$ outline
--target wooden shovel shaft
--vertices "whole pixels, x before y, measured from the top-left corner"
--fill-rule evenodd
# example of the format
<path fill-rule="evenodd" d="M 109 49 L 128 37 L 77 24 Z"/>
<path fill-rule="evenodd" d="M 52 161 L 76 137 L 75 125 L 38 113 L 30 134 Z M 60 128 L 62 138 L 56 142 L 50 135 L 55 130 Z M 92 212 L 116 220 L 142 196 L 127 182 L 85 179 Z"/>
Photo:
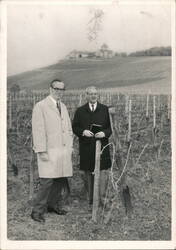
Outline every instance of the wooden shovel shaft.
<path fill-rule="evenodd" d="M 95 161 L 94 182 L 94 187 L 93 202 L 92 219 L 95 223 L 97 220 L 97 215 L 99 203 L 99 188 L 100 172 L 100 158 L 101 146 L 101 142 L 102 141 L 98 140 L 96 142 L 96 154 L 95 158 L 96 157 Z"/>

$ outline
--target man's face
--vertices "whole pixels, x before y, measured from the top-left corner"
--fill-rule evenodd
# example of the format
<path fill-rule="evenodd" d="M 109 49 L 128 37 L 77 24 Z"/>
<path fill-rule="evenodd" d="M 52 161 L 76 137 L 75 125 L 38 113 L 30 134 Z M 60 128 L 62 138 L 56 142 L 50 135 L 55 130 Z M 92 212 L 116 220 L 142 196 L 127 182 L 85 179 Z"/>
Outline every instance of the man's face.
<path fill-rule="evenodd" d="M 88 102 L 92 103 L 92 104 L 97 102 L 98 96 L 97 90 L 93 88 L 91 90 L 90 88 L 88 92 L 87 93 L 87 98 Z"/>
<path fill-rule="evenodd" d="M 61 99 L 63 95 L 65 88 L 65 86 L 63 82 L 59 82 L 57 81 L 53 83 L 52 87 L 50 87 L 50 93 L 53 98 L 57 101 Z"/>

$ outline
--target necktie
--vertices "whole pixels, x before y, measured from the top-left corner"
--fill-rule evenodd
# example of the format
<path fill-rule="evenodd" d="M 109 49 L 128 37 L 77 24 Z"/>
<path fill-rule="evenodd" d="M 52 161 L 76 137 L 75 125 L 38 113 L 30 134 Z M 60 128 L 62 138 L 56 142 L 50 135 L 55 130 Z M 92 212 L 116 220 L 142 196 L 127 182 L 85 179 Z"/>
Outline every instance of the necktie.
<path fill-rule="evenodd" d="M 94 112 L 94 104 L 90 105 L 92 106 L 92 112 Z"/>
<path fill-rule="evenodd" d="M 61 109 L 60 102 L 57 102 L 57 110 L 58 108 L 60 115 L 61 113 Z"/>

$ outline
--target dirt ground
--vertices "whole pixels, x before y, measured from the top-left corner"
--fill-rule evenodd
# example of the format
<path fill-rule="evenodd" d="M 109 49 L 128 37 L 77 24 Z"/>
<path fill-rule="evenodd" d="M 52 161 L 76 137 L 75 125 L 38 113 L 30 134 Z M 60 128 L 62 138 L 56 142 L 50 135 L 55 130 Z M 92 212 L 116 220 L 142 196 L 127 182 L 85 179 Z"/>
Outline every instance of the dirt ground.
<path fill-rule="evenodd" d="M 69 197 L 60 201 L 62 205 L 69 213 L 65 216 L 59 216 L 55 214 L 45 214 L 46 221 L 44 225 L 33 221 L 30 217 L 32 207 L 30 197 L 30 169 L 32 165 L 34 169 L 34 190 L 36 193 L 39 183 L 37 173 L 37 164 L 31 148 L 31 127 L 30 122 L 26 122 L 26 118 L 30 118 L 31 112 L 26 112 L 23 120 L 14 118 L 12 125 L 19 120 L 18 132 L 21 131 L 19 135 L 16 130 L 8 130 L 8 180 L 7 191 L 8 197 L 7 207 L 8 212 L 7 216 L 8 224 L 8 239 L 13 240 L 115 240 L 119 241 L 136 240 L 171 240 L 171 134 L 171 122 L 168 118 L 167 96 L 162 96 L 159 99 L 156 120 L 155 138 L 152 129 L 153 124 L 152 107 L 152 101 L 151 103 L 149 121 L 145 117 L 145 104 L 146 98 L 144 95 L 142 102 L 137 103 L 137 96 L 134 101 L 132 117 L 131 138 L 132 145 L 127 166 L 124 173 L 130 192 L 132 207 L 131 213 L 126 214 L 123 200 L 119 198 L 118 189 L 114 190 L 112 180 L 110 177 L 106 208 L 99 207 L 97 223 L 92 222 L 92 215 L 88 206 L 87 197 L 81 172 L 79 170 L 78 139 L 74 136 L 73 169 L 73 177 L 69 181 L 71 192 Z M 119 129 L 119 140 L 121 147 L 122 162 L 124 167 L 127 156 L 128 147 L 126 142 L 126 136 L 128 129 L 128 123 L 125 116 L 125 104 L 123 95 L 116 110 L 116 115 L 113 119 L 113 126 Z M 112 173 L 114 177 L 115 182 L 120 175 L 118 165 L 114 164 Z M 114 100 L 116 105 L 118 100 Z"/>
<path fill-rule="evenodd" d="M 86 193 L 84 187 L 82 176 L 79 170 L 77 142 L 75 142 L 75 148 L 73 156 L 74 168 L 74 176 L 69 180 L 71 191 L 70 197 L 60 203 L 69 213 L 65 216 L 59 216 L 55 214 L 45 214 L 46 221 L 44 225 L 33 221 L 30 217 L 32 207 L 29 198 L 29 171 L 31 162 L 30 147 L 23 147 L 15 148 L 14 152 L 16 165 L 18 166 L 18 175 L 14 177 L 14 170 L 10 164 L 8 167 L 8 239 L 13 240 L 126 240 L 171 240 L 171 164 L 170 145 L 169 141 L 164 141 L 160 157 L 157 161 L 153 146 L 148 147 L 138 163 L 139 164 L 135 164 L 136 160 L 139 142 L 134 147 L 125 173 L 130 191 L 133 210 L 132 213 L 126 215 L 124 205 L 114 190 L 110 180 L 110 197 L 105 210 L 100 206 L 98 216 L 98 223 L 92 221 L 92 215 L 88 205 Z M 110 214 L 109 220 L 107 224 L 105 222 L 111 207 L 111 200 L 115 197 L 114 206 Z M 35 161 L 35 179 L 34 181 L 35 191 L 37 190 L 38 182 L 36 171 L 37 167 Z"/>

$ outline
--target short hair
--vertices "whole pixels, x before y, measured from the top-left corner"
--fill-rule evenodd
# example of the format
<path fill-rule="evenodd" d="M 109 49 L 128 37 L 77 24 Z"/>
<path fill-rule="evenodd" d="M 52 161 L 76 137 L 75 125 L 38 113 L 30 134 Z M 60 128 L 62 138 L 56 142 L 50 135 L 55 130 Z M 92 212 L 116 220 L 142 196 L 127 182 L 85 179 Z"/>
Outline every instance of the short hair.
<path fill-rule="evenodd" d="M 88 94 L 91 89 L 93 89 L 97 91 L 97 88 L 94 86 L 90 86 L 88 87 L 87 87 L 85 91 L 86 91 L 86 94 Z"/>
<path fill-rule="evenodd" d="M 50 82 L 50 87 L 53 88 L 53 83 L 56 82 L 61 82 L 63 81 L 59 79 L 55 79 Z"/>

